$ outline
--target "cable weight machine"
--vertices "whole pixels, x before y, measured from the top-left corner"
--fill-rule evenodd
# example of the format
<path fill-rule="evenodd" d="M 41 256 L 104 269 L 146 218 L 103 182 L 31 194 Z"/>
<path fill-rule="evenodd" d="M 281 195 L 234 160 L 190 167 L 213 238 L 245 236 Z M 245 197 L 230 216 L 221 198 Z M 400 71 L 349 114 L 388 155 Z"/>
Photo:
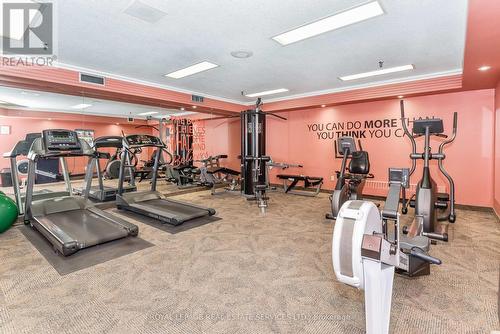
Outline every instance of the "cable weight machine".
<path fill-rule="evenodd" d="M 270 156 L 266 155 L 266 118 L 268 114 L 283 120 L 288 119 L 275 114 L 262 111 L 262 101 L 260 97 L 256 103 L 255 108 L 241 112 L 241 174 L 242 178 L 241 185 L 241 192 L 249 200 L 255 200 L 263 214 L 268 206 L 266 192 L 267 187 L 266 172 L 266 164 L 271 160 Z"/>

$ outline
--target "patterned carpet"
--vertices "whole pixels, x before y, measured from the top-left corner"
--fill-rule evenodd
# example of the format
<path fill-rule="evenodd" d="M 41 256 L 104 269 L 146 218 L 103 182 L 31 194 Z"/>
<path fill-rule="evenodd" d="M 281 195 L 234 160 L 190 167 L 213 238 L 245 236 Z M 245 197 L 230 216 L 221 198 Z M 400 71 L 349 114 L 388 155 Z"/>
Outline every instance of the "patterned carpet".
<path fill-rule="evenodd" d="M 363 292 L 336 282 L 331 263 L 331 239 L 333 223 L 323 218 L 329 207 L 327 195 L 311 198 L 272 193 L 268 213 L 261 217 L 255 204 L 233 194 L 211 195 L 205 191 L 177 197 L 215 208 L 222 220 L 173 235 L 140 223 L 140 236 L 156 246 L 61 277 L 15 227 L 0 236 L 0 333 L 300 333 L 364 333 Z M 500 224 L 491 213 L 459 210 L 457 222 L 450 230 L 450 243 L 433 246 L 432 254 L 443 260 L 443 266 L 433 267 L 431 276 L 414 279 L 395 277 L 391 325 L 391 333 L 486 333 L 500 328 L 497 315 L 498 303 Z"/>

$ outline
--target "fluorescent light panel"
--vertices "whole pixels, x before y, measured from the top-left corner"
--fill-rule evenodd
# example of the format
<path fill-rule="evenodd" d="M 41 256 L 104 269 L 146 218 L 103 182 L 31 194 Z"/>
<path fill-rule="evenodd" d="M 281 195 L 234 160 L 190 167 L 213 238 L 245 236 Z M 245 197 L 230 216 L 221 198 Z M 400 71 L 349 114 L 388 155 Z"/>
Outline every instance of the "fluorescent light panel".
<path fill-rule="evenodd" d="M 76 109 L 85 109 L 92 106 L 91 104 L 87 104 L 83 103 L 84 104 L 78 104 L 71 107 L 71 108 Z"/>
<path fill-rule="evenodd" d="M 384 14 L 384 12 L 378 1 L 374 1 L 369 3 L 343 11 L 328 17 L 300 27 L 279 35 L 273 37 L 274 40 L 283 45 L 287 45 L 296 42 L 324 33 L 350 25 L 359 22 Z"/>
<path fill-rule="evenodd" d="M 177 79 L 192 75 L 197 73 L 211 69 L 220 66 L 206 61 L 203 61 L 203 62 L 184 68 L 168 74 L 166 74 L 166 76 L 172 78 Z"/>
<path fill-rule="evenodd" d="M 145 112 L 137 114 L 139 116 L 145 116 L 157 114 L 159 112 L 153 111 L 149 112 Z"/>
<path fill-rule="evenodd" d="M 255 93 L 249 94 L 245 94 L 246 97 L 259 97 L 261 96 L 275 94 L 284 92 L 288 92 L 289 90 L 284 88 L 280 88 L 280 89 L 271 90 Z"/>
<path fill-rule="evenodd" d="M 411 64 L 410 65 L 406 65 L 388 68 L 367 72 L 339 77 L 339 79 L 343 81 L 347 81 L 359 79 L 374 76 L 398 72 L 410 70 L 414 70 L 414 66 L 415 65 Z"/>
<path fill-rule="evenodd" d="M 181 116 L 188 115 L 197 114 L 197 112 L 194 112 L 186 111 L 184 112 L 177 112 L 172 115 L 177 116 Z"/>

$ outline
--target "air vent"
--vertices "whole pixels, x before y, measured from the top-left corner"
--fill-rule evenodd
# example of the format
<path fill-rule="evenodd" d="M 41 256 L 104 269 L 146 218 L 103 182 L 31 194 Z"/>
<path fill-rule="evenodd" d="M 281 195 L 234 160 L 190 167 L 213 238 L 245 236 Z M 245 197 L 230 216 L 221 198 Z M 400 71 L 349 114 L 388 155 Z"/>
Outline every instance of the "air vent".
<path fill-rule="evenodd" d="M 155 23 L 162 19 L 162 18 L 168 14 L 158 9 L 145 4 L 140 1 L 136 0 L 126 9 L 125 9 L 124 13 L 149 23 Z"/>
<path fill-rule="evenodd" d="M 192 102 L 203 103 L 204 101 L 204 97 L 195 95 L 192 95 Z"/>
<path fill-rule="evenodd" d="M 101 85 L 105 85 L 105 79 L 106 78 L 102 77 L 91 75 L 80 73 L 80 82 L 84 82 L 94 84 Z"/>

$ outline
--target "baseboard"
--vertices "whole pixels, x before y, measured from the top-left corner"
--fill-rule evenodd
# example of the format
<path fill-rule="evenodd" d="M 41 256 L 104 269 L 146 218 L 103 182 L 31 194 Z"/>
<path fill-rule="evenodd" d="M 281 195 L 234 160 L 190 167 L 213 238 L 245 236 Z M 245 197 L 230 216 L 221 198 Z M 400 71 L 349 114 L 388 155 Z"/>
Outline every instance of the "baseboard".
<path fill-rule="evenodd" d="M 496 215 L 497 217 L 499 221 L 500 219 L 500 204 L 495 198 L 493 201 L 493 208 Z"/>
<path fill-rule="evenodd" d="M 490 207 L 479 206 L 460 204 L 456 204 L 455 206 L 457 209 L 473 211 L 492 213 L 496 215 L 500 221 L 500 204 L 497 202 L 495 202 L 496 208 Z M 367 199 L 381 201 L 385 201 L 386 197 L 385 196 L 375 195 L 363 194 L 363 197 Z M 321 189 L 320 193 L 331 193 L 333 190 L 325 189 Z M 282 184 L 274 184 L 274 183 L 270 185 L 279 188 L 283 188 Z M 298 189 L 303 189 L 303 187 L 295 187 Z"/>

